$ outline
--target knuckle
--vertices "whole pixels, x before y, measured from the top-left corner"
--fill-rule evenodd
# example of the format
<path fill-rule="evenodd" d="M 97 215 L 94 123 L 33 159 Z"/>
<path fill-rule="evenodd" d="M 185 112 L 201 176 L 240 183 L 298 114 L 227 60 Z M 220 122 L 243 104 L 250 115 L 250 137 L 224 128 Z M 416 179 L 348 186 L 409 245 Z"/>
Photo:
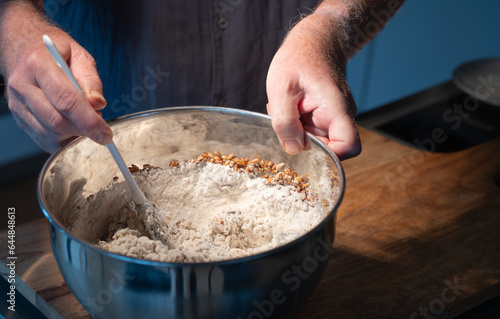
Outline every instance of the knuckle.
<path fill-rule="evenodd" d="M 289 126 L 285 123 L 280 121 L 273 121 L 272 124 L 273 129 L 276 131 L 281 131 L 287 128 Z"/>
<path fill-rule="evenodd" d="M 68 90 L 62 90 L 56 98 L 55 108 L 64 114 L 71 114 L 76 108 L 78 104 L 78 99 L 77 92 L 75 92 Z"/>
<path fill-rule="evenodd" d="M 6 78 L 6 90 L 8 94 L 17 93 L 25 91 L 27 84 L 34 84 L 33 79 L 37 73 L 43 72 L 45 64 L 43 61 L 42 53 L 36 52 L 31 52 L 22 57 L 19 61 L 13 68 Z"/>
<path fill-rule="evenodd" d="M 348 156 L 350 157 L 354 157 L 358 156 L 361 152 L 362 151 L 362 147 L 361 144 L 358 144 L 351 148 L 350 152 L 348 152 Z"/>
<path fill-rule="evenodd" d="M 362 149 L 361 143 L 357 142 L 356 144 L 350 145 L 346 144 L 341 147 L 337 149 L 332 149 L 339 157 L 339 159 L 344 160 L 358 156 L 361 153 Z"/>
<path fill-rule="evenodd" d="M 23 116 L 27 111 L 26 104 L 24 100 L 23 96 L 21 96 L 18 90 L 12 87 L 8 86 L 7 88 L 6 95 L 8 107 L 14 116 Z"/>
<path fill-rule="evenodd" d="M 95 60 L 93 56 L 91 55 L 86 51 L 84 53 L 85 58 L 89 61 L 88 62 L 94 67 L 96 67 L 96 65 L 97 65 Z"/>
<path fill-rule="evenodd" d="M 18 127 L 25 131 L 27 131 L 29 127 L 23 118 L 23 113 L 20 107 L 17 106 L 17 104 L 12 106 L 9 103 L 9 107 L 12 113 L 14 119 Z"/>
<path fill-rule="evenodd" d="M 24 68 L 32 70 L 36 68 L 41 65 L 42 61 L 46 58 L 47 54 L 47 53 L 43 52 L 40 50 L 34 50 L 26 55 L 21 63 L 21 68 Z"/>
<path fill-rule="evenodd" d="M 64 134 L 68 127 L 68 120 L 58 112 L 54 112 L 56 113 L 49 119 L 48 124 L 51 130 L 52 131 L 57 134 Z"/>
<path fill-rule="evenodd" d="M 284 133 L 290 131 L 294 129 L 296 125 L 295 121 L 291 119 L 287 119 L 281 118 L 272 121 L 272 125 L 273 129 L 277 132 L 282 132 Z"/>
<path fill-rule="evenodd" d="M 96 67 L 96 62 L 93 56 L 84 49 L 83 48 L 79 48 L 79 50 L 76 49 L 74 50 L 78 52 L 75 55 L 75 60 L 79 62 L 80 63 L 86 63 L 92 66 L 92 67 Z"/>
<path fill-rule="evenodd" d="M 21 115 L 22 108 L 19 102 L 15 101 L 14 100 L 9 98 L 8 103 L 8 107 L 11 112 L 15 118 Z"/>
<path fill-rule="evenodd" d="M 98 75 L 93 73 L 86 73 L 88 74 L 79 75 L 78 80 L 80 80 L 85 81 L 88 85 L 88 83 L 92 83 L 93 85 L 93 89 L 102 89 L 102 86 L 101 81 Z"/>
<path fill-rule="evenodd" d="M 20 72 L 15 72 L 10 75 L 10 76 L 7 81 L 6 86 L 6 90 L 7 96 L 8 98 L 13 95 L 20 91 L 23 85 L 22 73 Z"/>

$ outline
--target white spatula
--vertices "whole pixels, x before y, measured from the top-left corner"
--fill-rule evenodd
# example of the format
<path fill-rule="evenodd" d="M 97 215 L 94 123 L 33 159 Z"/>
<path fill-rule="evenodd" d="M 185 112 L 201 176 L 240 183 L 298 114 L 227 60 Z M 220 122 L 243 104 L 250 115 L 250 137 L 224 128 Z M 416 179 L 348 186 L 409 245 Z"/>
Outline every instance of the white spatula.
<path fill-rule="evenodd" d="M 153 204 L 147 200 L 143 193 L 139 188 L 132 176 L 117 148 L 112 140 L 110 143 L 106 145 L 127 183 L 129 187 L 136 205 L 137 211 L 143 220 L 144 224 L 152 239 L 162 241 L 165 245 L 170 246 L 170 245 L 167 239 L 167 235 L 160 222 L 154 208 Z M 71 71 L 52 41 L 49 36 L 43 34 L 43 41 L 57 65 L 59 66 L 70 80 L 76 89 L 86 98 L 84 93 Z"/>

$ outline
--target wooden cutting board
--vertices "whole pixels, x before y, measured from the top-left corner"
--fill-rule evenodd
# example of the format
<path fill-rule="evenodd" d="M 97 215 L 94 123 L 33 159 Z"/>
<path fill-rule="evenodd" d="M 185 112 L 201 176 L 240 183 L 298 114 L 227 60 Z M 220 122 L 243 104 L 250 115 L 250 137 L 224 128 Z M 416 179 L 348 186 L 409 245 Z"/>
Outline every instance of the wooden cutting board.
<path fill-rule="evenodd" d="M 359 157 L 343 162 L 347 179 L 347 192 L 338 213 L 338 223 L 333 255 L 321 283 L 295 318 L 419 318 L 426 317 L 450 318 L 500 294 L 500 138 L 464 151 L 452 153 L 432 154 L 406 147 L 373 132 L 360 128 L 364 150 Z M 43 219 L 17 226 L 17 273 L 57 311 L 65 318 L 89 318 L 88 314 L 76 300 L 63 281 L 51 251 L 47 222 Z M 0 247 L 6 247 L 6 231 L 0 234 Z M 6 250 L 2 248 L 0 258 L 6 260 Z"/>

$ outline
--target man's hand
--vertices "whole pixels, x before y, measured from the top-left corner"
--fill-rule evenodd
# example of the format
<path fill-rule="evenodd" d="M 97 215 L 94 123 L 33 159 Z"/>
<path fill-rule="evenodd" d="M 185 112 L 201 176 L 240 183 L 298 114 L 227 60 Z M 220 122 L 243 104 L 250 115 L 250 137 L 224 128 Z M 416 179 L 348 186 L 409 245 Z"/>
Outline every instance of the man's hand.
<path fill-rule="evenodd" d="M 322 47 L 324 34 L 313 32 L 312 27 L 316 20 L 314 16 L 310 16 L 299 23 L 288 36 L 282 46 L 276 54 L 269 69 L 267 81 L 267 91 L 269 100 L 268 112 L 272 119 L 273 127 L 285 150 L 291 154 L 299 154 L 304 148 L 304 130 L 313 134 L 322 140 L 338 156 L 343 159 L 355 156 L 360 152 L 361 146 L 353 118 L 356 112 L 356 107 L 345 81 L 343 70 L 345 63 L 343 55 L 336 56 L 336 61 L 330 61 L 328 49 Z"/>
<path fill-rule="evenodd" d="M 291 154 L 299 154 L 304 148 L 304 130 L 312 133 L 325 143 L 340 159 L 346 159 L 358 155 L 362 149 L 354 119 L 356 107 L 345 78 L 345 68 L 347 60 L 359 49 L 351 44 L 353 29 L 358 29 L 368 22 L 373 11 L 382 9 L 387 1 L 381 0 L 373 0 L 329 1 L 325 0 L 314 13 L 300 21 L 289 33 L 272 61 L 267 78 L 268 112 L 272 119 L 273 128 L 286 151 Z M 384 26 L 379 24 L 379 29 Z"/>
<path fill-rule="evenodd" d="M 102 84 L 98 75 L 93 57 L 66 33 L 46 23 L 35 8 L 26 3 L 18 4 L 14 3 L 6 6 L 1 18 L 5 19 L 0 27 L 2 49 L 1 54 L 2 70 L 7 83 L 8 105 L 17 122 L 41 148 L 49 152 L 53 152 L 72 136 L 86 135 L 98 143 L 107 144 L 112 140 L 112 131 L 103 119 L 98 110 L 105 107 L 106 102 L 102 94 Z M 68 78 L 52 59 L 42 40 L 43 33 L 49 35 L 65 60 L 85 93 L 86 98 L 73 86 Z M 24 20 L 23 30 L 15 25 Z"/>

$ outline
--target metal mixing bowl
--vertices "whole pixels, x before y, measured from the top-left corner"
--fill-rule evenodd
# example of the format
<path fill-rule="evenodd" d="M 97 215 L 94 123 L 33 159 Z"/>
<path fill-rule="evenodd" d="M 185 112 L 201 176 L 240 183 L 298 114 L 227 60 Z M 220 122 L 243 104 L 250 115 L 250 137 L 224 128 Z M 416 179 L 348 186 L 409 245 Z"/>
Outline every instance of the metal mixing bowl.
<path fill-rule="evenodd" d="M 310 149 L 296 156 L 291 156 L 284 152 L 272 129 L 270 118 L 261 114 L 231 109 L 211 107 L 178 107 L 134 114 L 111 121 L 115 142 L 127 163 L 144 164 L 167 167 L 171 159 L 191 159 L 205 151 L 218 150 L 225 155 L 235 151 L 241 157 L 260 155 L 276 163 L 284 162 L 290 165 L 299 173 L 308 173 L 311 186 L 317 190 L 322 198 L 330 201 L 332 208 L 319 225 L 296 240 L 273 250 L 243 258 L 209 263 L 169 263 L 140 260 L 103 251 L 91 243 L 106 231 L 111 217 L 105 213 L 94 216 L 86 229 L 80 231 L 67 228 L 62 220 L 70 192 L 87 196 L 107 185 L 119 172 L 106 148 L 86 138 L 77 138 L 53 154 L 44 166 L 38 181 L 38 196 L 41 207 L 50 224 L 52 248 L 61 272 L 68 286 L 78 300 L 94 318 L 250 318 L 289 317 L 306 300 L 318 283 L 328 263 L 334 236 L 336 211 L 341 201 L 345 187 L 343 170 L 337 157 L 318 140 L 308 135 L 307 139 Z"/>

